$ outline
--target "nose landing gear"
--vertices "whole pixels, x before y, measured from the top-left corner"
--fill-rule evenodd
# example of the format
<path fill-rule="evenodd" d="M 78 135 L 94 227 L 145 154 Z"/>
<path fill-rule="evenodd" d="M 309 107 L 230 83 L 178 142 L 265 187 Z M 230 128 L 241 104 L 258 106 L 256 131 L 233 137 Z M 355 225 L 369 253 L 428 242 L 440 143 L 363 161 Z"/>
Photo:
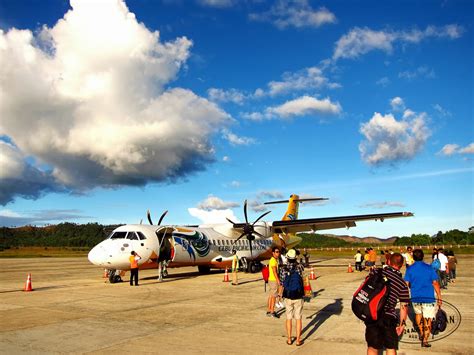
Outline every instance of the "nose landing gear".
<path fill-rule="evenodd" d="M 121 271 L 119 270 L 109 270 L 109 281 L 111 284 L 116 283 L 123 282 L 123 281 L 120 275 L 121 273 Z"/>

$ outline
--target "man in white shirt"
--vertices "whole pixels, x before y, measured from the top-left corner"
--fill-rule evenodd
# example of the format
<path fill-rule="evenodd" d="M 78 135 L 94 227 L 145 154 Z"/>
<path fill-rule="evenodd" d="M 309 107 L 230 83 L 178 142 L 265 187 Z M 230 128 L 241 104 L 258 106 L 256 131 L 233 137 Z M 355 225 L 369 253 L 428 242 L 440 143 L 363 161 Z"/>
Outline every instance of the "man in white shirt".
<path fill-rule="evenodd" d="M 444 252 L 443 248 L 439 248 L 441 249 L 438 249 L 438 256 L 437 256 L 440 262 L 440 267 L 439 271 L 440 275 L 440 280 L 441 288 L 443 289 L 447 289 L 447 281 L 448 263 L 448 259 Z"/>

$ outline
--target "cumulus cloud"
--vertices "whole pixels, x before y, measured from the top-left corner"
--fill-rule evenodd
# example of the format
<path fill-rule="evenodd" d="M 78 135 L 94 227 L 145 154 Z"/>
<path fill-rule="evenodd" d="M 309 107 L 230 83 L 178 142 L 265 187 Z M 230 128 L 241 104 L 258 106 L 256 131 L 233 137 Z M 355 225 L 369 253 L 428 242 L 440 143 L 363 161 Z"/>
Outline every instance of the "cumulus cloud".
<path fill-rule="evenodd" d="M 208 91 L 209 100 L 216 102 L 232 102 L 240 105 L 244 103 L 248 96 L 242 91 L 236 89 L 232 89 L 226 90 L 215 88 L 210 88 Z"/>
<path fill-rule="evenodd" d="M 0 210 L 0 225 L 9 227 L 29 225 L 42 225 L 60 222 L 67 220 L 71 221 L 79 219 L 91 219 L 94 217 L 83 215 L 82 211 L 73 209 L 65 210 L 45 210 L 37 211 L 27 214 L 23 214 L 6 209 Z"/>
<path fill-rule="evenodd" d="M 275 116 L 283 118 L 287 118 L 295 116 L 312 115 L 338 115 L 341 113 L 342 109 L 338 102 L 334 103 L 328 98 L 321 100 L 308 96 L 301 96 L 303 97 L 288 101 L 279 106 L 267 108 L 266 113 L 270 118 Z"/>
<path fill-rule="evenodd" d="M 200 202 L 197 206 L 198 209 L 203 210 L 209 211 L 214 210 L 224 210 L 229 209 L 240 206 L 239 203 L 231 202 L 227 202 L 215 196 L 211 195 L 209 195 L 204 201 Z"/>
<path fill-rule="evenodd" d="M 0 205 L 5 205 L 14 200 L 15 196 L 19 196 L 26 199 L 36 199 L 48 192 L 59 192 L 63 191 L 64 187 L 57 185 L 50 172 L 41 171 L 30 164 L 28 162 L 18 148 L 11 144 L 0 140 Z"/>
<path fill-rule="evenodd" d="M 239 223 L 240 221 L 234 214 L 232 210 L 228 209 L 222 210 L 210 210 L 210 211 L 197 208 L 188 208 L 188 213 L 192 216 L 200 220 L 203 224 L 225 223 L 229 223 L 226 218 L 228 218 L 234 222 Z"/>
<path fill-rule="evenodd" d="M 455 154 L 474 154 L 474 143 L 471 143 L 465 147 L 461 147 L 457 144 L 447 144 L 442 148 L 438 154 L 440 154 L 446 156 L 451 156 Z"/>
<path fill-rule="evenodd" d="M 317 28 L 323 25 L 328 24 L 336 23 L 337 20 L 335 15 L 326 8 L 322 7 L 317 10 L 313 9 L 307 0 L 278 0 L 268 11 L 261 13 L 253 13 L 248 16 L 251 20 L 271 23 L 280 29 L 285 29 L 289 27 L 301 28 L 306 27 L 310 27 Z"/>
<path fill-rule="evenodd" d="M 215 159 L 211 138 L 231 120 L 230 116 L 213 103 L 183 88 L 168 89 L 167 85 L 175 79 L 188 58 L 192 42 L 184 36 L 169 42 L 161 42 L 159 33 L 150 31 L 130 13 L 124 2 L 119 0 L 106 0 L 99 2 L 71 0 L 72 9 L 51 28 L 44 26 L 37 36 L 28 30 L 0 31 L 0 90 L 2 94 L 0 105 L 0 134 L 9 137 L 24 157 L 33 157 L 38 166 L 52 167 L 48 177 L 54 178 L 59 186 L 65 186 L 73 190 L 83 190 L 98 186 L 143 185 L 149 182 L 170 182 L 202 169 Z M 37 174 L 48 175 L 36 167 L 32 167 Z M 15 191 L 10 197 L 21 195 L 21 191 Z M 26 191 L 27 196 L 35 196 L 33 191 Z M 46 190 L 43 185 L 38 187 L 42 191 Z"/>
<path fill-rule="evenodd" d="M 398 120 L 391 114 L 383 115 L 376 112 L 369 121 L 361 125 L 360 132 L 366 139 L 360 143 L 359 148 L 363 160 L 370 165 L 378 165 L 411 159 L 420 151 L 421 151 L 430 135 L 430 131 L 427 125 L 427 117 L 426 113 L 417 114 L 411 111 L 406 110 L 402 119 Z"/>
<path fill-rule="evenodd" d="M 367 208 L 373 208 L 382 209 L 388 207 L 405 207 L 405 205 L 404 204 L 399 202 L 384 201 L 382 202 L 374 202 L 368 203 L 360 206 L 358 207 Z"/>
<path fill-rule="evenodd" d="M 256 143 L 255 139 L 247 137 L 243 137 L 239 136 L 229 131 L 225 130 L 223 132 L 223 136 L 230 144 L 235 146 L 240 145 L 249 145 L 254 144 Z"/>
<path fill-rule="evenodd" d="M 405 109 L 405 105 L 403 99 L 399 97 L 393 97 L 395 98 L 391 99 L 390 104 L 392 108 L 392 110 L 397 111 L 401 111 Z"/>
<path fill-rule="evenodd" d="M 424 30 L 415 29 L 407 31 L 382 30 L 378 31 L 365 27 L 363 28 L 355 27 L 337 41 L 333 55 L 333 59 L 336 60 L 343 58 L 356 58 L 374 50 L 380 50 L 390 54 L 393 50 L 393 46 L 397 43 L 418 43 L 429 38 L 439 38 L 456 39 L 460 37 L 464 31 L 463 27 L 455 24 L 440 27 L 434 26 L 429 26 Z"/>

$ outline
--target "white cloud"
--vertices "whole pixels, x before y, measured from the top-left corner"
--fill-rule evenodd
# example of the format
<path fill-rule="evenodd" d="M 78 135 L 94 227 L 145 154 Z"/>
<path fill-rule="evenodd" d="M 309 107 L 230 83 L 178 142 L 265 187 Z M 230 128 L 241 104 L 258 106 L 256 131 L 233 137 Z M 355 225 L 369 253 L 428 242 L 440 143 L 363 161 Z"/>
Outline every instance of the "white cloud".
<path fill-rule="evenodd" d="M 360 131 L 366 139 L 360 143 L 359 148 L 363 160 L 370 165 L 380 165 L 386 163 L 391 163 L 402 160 L 412 159 L 424 146 L 427 140 L 430 135 L 430 131 L 426 124 L 427 117 L 425 113 L 407 115 L 402 119 L 398 121 L 392 114 L 383 115 L 376 112 L 369 121 L 361 125 Z"/>
<path fill-rule="evenodd" d="M 396 111 L 400 111 L 405 109 L 405 105 L 403 99 L 399 97 L 393 97 L 395 98 L 391 99 L 390 104 L 392 108 L 392 110 Z"/>
<path fill-rule="evenodd" d="M 270 118 L 276 116 L 283 118 L 288 118 L 293 116 L 312 115 L 338 115 L 341 113 L 342 109 L 338 102 L 334 103 L 328 98 L 321 100 L 308 96 L 301 96 L 303 97 L 288 101 L 281 105 L 274 107 L 270 107 L 266 109 L 266 115 L 270 117 Z"/>
<path fill-rule="evenodd" d="M 459 148 L 459 145 L 455 144 L 446 144 L 441 150 L 439 153 L 446 156 L 450 156 L 458 152 Z"/>
<path fill-rule="evenodd" d="M 254 144 L 256 143 L 255 139 L 247 137 L 241 137 L 229 131 L 225 130 L 223 132 L 223 136 L 230 144 L 235 146 L 238 145 L 249 145 Z"/>
<path fill-rule="evenodd" d="M 242 184 L 238 181 L 235 180 L 231 182 L 230 185 L 231 187 L 235 188 L 239 188 L 241 185 Z"/>
<path fill-rule="evenodd" d="M 352 29 L 348 33 L 344 35 L 337 41 L 333 55 L 333 59 L 337 60 L 341 58 L 355 58 L 374 50 L 380 50 L 390 54 L 393 50 L 394 43 L 417 43 L 429 38 L 441 38 L 456 39 L 460 37 L 465 30 L 460 26 L 454 24 L 441 27 L 429 26 L 423 31 L 415 29 L 410 31 L 403 31 L 383 30 L 377 31 L 366 27 L 362 28 L 356 27 Z"/>
<path fill-rule="evenodd" d="M 105 0 L 98 2 L 72 0 L 72 9 L 52 28 L 44 27 L 36 38 L 30 30 L 11 29 L 7 32 L 0 31 L 0 89 L 2 96 L 0 107 L 0 134 L 9 137 L 23 155 L 33 157 L 38 164 L 50 166 L 58 184 L 78 191 L 98 186 L 143 185 L 151 181 L 158 182 L 173 181 L 203 168 L 214 159 L 214 149 L 210 142 L 211 137 L 222 129 L 231 120 L 230 116 L 209 101 L 183 88 L 167 89 L 167 84 L 174 79 L 187 60 L 192 42 L 185 37 L 162 43 L 158 32 L 151 32 L 130 13 L 123 1 Z"/>
<path fill-rule="evenodd" d="M 234 214 L 232 210 L 228 209 L 222 210 L 214 210 L 210 211 L 197 208 L 187 208 L 190 215 L 201 220 L 205 224 L 226 223 L 230 223 L 225 219 L 228 218 L 234 222 L 239 223 L 240 221 Z"/>
<path fill-rule="evenodd" d="M 234 0 L 198 0 L 198 3 L 202 5 L 203 6 L 218 8 L 226 8 L 231 7 L 237 2 Z"/>
<path fill-rule="evenodd" d="M 439 104 L 435 104 L 434 106 L 433 104 L 433 108 L 437 111 L 440 116 L 444 117 L 448 117 L 452 116 L 451 112 L 445 109 L 440 105 Z"/>
<path fill-rule="evenodd" d="M 229 156 L 224 156 L 222 159 L 223 162 L 229 162 L 231 160 Z"/>
<path fill-rule="evenodd" d="M 306 27 L 312 27 L 316 28 L 326 24 L 331 24 L 337 21 L 336 16 L 326 8 L 322 7 L 317 10 L 313 9 L 307 0 L 278 0 L 267 12 L 250 14 L 249 18 L 256 21 L 269 22 L 273 24 L 280 29 L 285 29 L 289 27 L 301 28 Z"/>
<path fill-rule="evenodd" d="M 408 80 L 412 80 L 419 77 L 421 78 L 425 78 L 432 79 L 436 78 L 436 75 L 433 69 L 431 69 L 425 66 L 421 66 L 412 71 L 404 71 L 399 73 L 399 78 L 407 79 Z"/>
<path fill-rule="evenodd" d="M 214 88 L 210 88 L 208 91 L 208 96 L 211 101 L 220 102 L 232 102 L 241 105 L 246 99 L 248 95 L 247 95 L 241 91 L 236 89 L 232 89 L 226 90 Z"/>
<path fill-rule="evenodd" d="M 376 80 L 376 85 L 382 86 L 383 87 L 387 87 L 391 82 L 389 78 L 387 77 L 382 77 L 382 78 L 377 81 Z"/>
<path fill-rule="evenodd" d="M 446 144 L 441 150 L 438 154 L 449 156 L 456 154 L 474 154 L 474 143 L 470 143 L 470 144 L 463 148 L 461 147 L 457 144 Z"/>
<path fill-rule="evenodd" d="M 197 206 L 198 209 L 203 210 L 209 211 L 212 210 L 223 210 L 241 206 L 238 204 L 240 203 L 231 202 L 227 202 L 215 196 L 211 195 L 209 195 L 204 201 L 200 202 Z"/>
<path fill-rule="evenodd" d="M 373 202 L 358 206 L 364 208 L 368 207 L 369 208 L 373 208 L 382 209 L 388 207 L 405 207 L 405 205 L 404 204 L 399 202 L 384 201 L 382 202 Z"/>

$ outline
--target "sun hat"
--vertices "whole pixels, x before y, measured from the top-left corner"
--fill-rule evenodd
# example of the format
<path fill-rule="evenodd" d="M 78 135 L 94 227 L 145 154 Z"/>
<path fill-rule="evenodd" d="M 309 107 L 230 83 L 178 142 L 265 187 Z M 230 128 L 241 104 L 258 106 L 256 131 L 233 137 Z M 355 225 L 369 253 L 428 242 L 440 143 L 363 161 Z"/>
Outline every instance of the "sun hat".
<path fill-rule="evenodd" d="M 286 258 L 291 259 L 296 259 L 296 253 L 295 249 L 291 249 L 287 252 L 286 257 Z"/>

